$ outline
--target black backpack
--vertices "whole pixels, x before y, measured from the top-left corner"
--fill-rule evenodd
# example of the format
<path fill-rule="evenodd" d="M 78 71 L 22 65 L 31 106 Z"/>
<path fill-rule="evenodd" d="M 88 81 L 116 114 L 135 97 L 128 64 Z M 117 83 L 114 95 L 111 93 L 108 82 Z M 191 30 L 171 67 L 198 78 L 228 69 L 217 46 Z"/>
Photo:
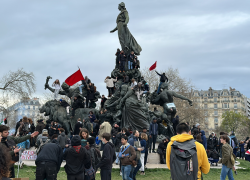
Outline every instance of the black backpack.
<path fill-rule="evenodd" d="M 193 139 L 182 143 L 175 141 L 174 142 L 171 147 L 170 162 L 171 176 L 172 180 L 197 180 L 198 170 L 198 163 L 197 152 L 195 142 Z"/>
<path fill-rule="evenodd" d="M 90 152 L 92 163 L 92 165 L 96 172 L 96 168 L 97 164 L 99 164 L 101 162 L 101 158 L 100 151 L 97 149 L 93 147 L 90 148 Z"/>

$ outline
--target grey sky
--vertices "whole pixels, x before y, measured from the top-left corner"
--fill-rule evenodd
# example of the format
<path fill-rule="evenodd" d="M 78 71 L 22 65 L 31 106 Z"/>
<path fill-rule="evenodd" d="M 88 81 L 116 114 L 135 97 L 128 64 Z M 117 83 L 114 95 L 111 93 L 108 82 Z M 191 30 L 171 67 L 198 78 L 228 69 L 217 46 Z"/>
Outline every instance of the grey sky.
<path fill-rule="evenodd" d="M 154 62 L 158 60 L 158 70 L 164 70 L 171 66 L 179 69 L 181 76 L 191 80 L 198 90 L 211 88 L 216 89 L 222 89 L 225 83 L 227 88 L 230 86 L 240 91 L 250 98 L 249 88 L 250 64 L 250 1 L 213 0 L 207 1 L 175 1 L 165 0 L 151 1 L 147 0 L 135 1 L 130 0 L 125 2 L 130 18 L 128 27 L 142 48 L 140 59 L 142 68 L 151 66 Z M 37 84 L 37 96 L 42 95 L 46 78 L 49 74 L 54 80 L 58 78 L 61 82 L 77 70 L 77 65 L 81 68 L 83 75 L 88 75 L 96 85 L 101 94 L 107 94 L 107 90 L 103 81 L 110 74 L 114 67 L 116 49 L 120 47 L 117 33 L 109 33 L 116 25 L 116 18 L 119 12 L 117 8 L 120 1 L 111 0 L 105 1 L 84 1 L 80 0 L 68 1 L 56 0 L 52 1 L 48 0 L 36 1 L 26 0 L 6 0 L 0 2 L 0 13 L 1 19 L 0 40 L 0 76 L 11 70 L 16 71 L 19 67 L 35 73 Z"/>

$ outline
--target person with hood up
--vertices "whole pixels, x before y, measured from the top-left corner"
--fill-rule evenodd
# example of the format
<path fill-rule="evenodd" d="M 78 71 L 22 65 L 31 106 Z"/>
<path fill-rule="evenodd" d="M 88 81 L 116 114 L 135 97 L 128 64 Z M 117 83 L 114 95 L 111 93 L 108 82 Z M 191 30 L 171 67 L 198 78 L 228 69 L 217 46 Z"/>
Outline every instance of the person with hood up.
<path fill-rule="evenodd" d="M 58 140 L 57 138 L 59 144 L 62 148 L 63 150 L 65 147 L 69 147 L 68 146 L 67 142 L 68 138 L 65 134 L 65 130 L 62 128 L 60 128 L 59 133 L 61 135 L 58 136 Z"/>
<path fill-rule="evenodd" d="M 43 179 L 50 180 L 55 180 L 57 177 L 57 173 L 59 172 L 61 164 L 63 160 L 63 152 L 61 147 L 56 139 L 54 139 L 53 138 L 52 143 L 48 143 L 44 145 L 37 157 L 36 162 L 35 160 L 36 168 L 36 180 L 45 180 Z"/>
<path fill-rule="evenodd" d="M 188 141 L 193 140 L 193 135 L 192 137 L 190 129 L 188 125 L 184 123 L 180 123 L 177 127 L 177 135 L 172 137 L 170 142 L 168 143 L 166 155 L 166 162 L 167 166 L 170 170 L 171 171 L 170 161 L 170 157 L 171 153 L 172 145 L 175 141 L 179 143 L 183 143 Z M 196 147 L 198 163 L 198 171 L 197 178 L 200 179 L 201 179 L 201 173 L 207 174 L 210 170 L 210 163 L 209 165 L 207 154 L 203 146 L 203 145 L 198 142 L 194 142 Z"/>
<path fill-rule="evenodd" d="M 112 165 L 116 159 L 115 148 L 115 146 L 110 142 L 111 134 L 109 133 L 103 133 L 102 136 L 102 142 L 104 145 L 103 154 L 101 160 L 101 161 L 96 167 L 96 169 L 100 168 L 101 170 L 100 175 L 102 180 L 111 180 L 111 177 Z"/>
<path fill-rule="evenodd" d="M 48 131 L 45 129 L 44 129 L 40 137 L 40 134 L 37 138 L 37 142 L 36 143 L 38 148 L 38 150 L 41 145 L 42 144 L 49 143 L 50 141 L 50 139 L 48 139 Z"/>
<path fill-rule="evenodd" d="M 205 150 L 207 150 L 207 139 L 205 135 L 205 131 L 203 130 L 199 131 L 201 132 L 201 136 L 203 147 L 204 145 Z"/>
<path fill-rule="evenodd" d="M 88 169 L 91 167 L 91 161 L 90 157 L 87 152 L 87 150 L 83 147 L 81 147 L 81 137 L 78 135 L 74 135 L 71 141 L 71 143 L 72 147 L 66 150 L 64 154 L 63 153 L 63 158 L 66 162 L 66 164 L 64 167 L 67 174 L 67 179 L 70 180 L 84 180 L 84 175 L 85 177 L 84 171 L 85 173 L 85 168 Z"/>
<path fill-rule="evenodd" d="M 170 140 L 168 137 L 162 140 L 162 141 L 158 146 L 157 152 L 160 156 L 160 163 L 162 164 L 166 164 L 166 152 L 167 146 L 170 141 Z"/>

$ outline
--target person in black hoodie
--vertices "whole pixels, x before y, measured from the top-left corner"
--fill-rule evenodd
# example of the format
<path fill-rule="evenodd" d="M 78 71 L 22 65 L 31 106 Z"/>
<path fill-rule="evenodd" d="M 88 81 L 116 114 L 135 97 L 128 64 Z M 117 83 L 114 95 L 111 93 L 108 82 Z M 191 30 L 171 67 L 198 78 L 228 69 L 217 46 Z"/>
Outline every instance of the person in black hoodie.
<path fill-rule="evenodd" d="M 73 135 L 79 135 L 80 131 L 80 128 L 84 127 L 83 126 L 82 121 L 81 123 L 81 118 L 78 118 L 78 122 L 75 124 L 74 131 Z"/>
<path fill-rule="evenodd" d="M 43 179 L 50 180 L 55 180 L 57 177 L 57 173 L 59 172 L 61 164 L 63 160 L 63 153 L 62 149 L 58 143 L 58 142 L 55 138 L 54 140 L 53 138 L 52 143 L 48 143 L 44 145 L 37 157 L 36 162 L 35 160 L 36 166 L 36 180 L 45 180 Z"/>
<path fill-rule="evenodd" d="M 83 105 L 81 99 L 80 100 L 79 96 L 75 96 L 74 98 L 74 102 L 72 106 L 72 117 L 76 116 L 75 115 L 75 110 L 79 108 L 83 108 Z"/>
<path fill-rule="evenodd" d="M 21 119 L 16 123 L 15 136 L 17 133 L 17 131 L 20 126 L 20 124 L 22 121 L 22 119 Z"/>
<path fill-rule="evenodd" d="M 161 74 L 156 71 L 155 71 L 160 77 L 160 83 L 157 90 L 157 94 L 159 94 L 161 88 L 161 84 L 166 82 L 167 81 L 168 83 L 168 79 L 165 74 L 166 73 Z"/>
<path fill-rule="evenodd" d="M 177 114 L 176 117 L 172 119 L 173 127 L 176 135 L 176 128 L 179 123 L 179 116 Z"/>
<path fill-rule="evenodd" d="M 115 151 L 115 146 L 111 143 L 109 141 L 111 137 L 112 136 L 108 133 L 103 133 L 102 138 L 102 142 L 104 145 L 103 154 L 101 160 L 101 161 L 96 167 L 96 169 L 100 168 L 101 170 L 100 174 L 101 176 L 101 180 L 111 180 L 111 177 L 112 165 L 114 162 L 116 158 Z"/>
<path fill-rule="evenodd" d="M 65 171 L 67 174 L 67 179 L 70 180 L 84 180 L 84 175 L 85 177 L 84 171 L 85 173 L 85 168 L 88 169 L 91 167 L 91 159 L 87 152 L 86 148 L 82 147 L 81 146 L 81 139 L 79 135 L 76 135 L 72 137 L 71 143 L 72 147 L 66 150 L 63 156 L 63 159 L 66 160 Z"/>
<path fill-rule="evenodd" d="M 166 164 L 166 152 L 167 146 L 170 140 L 168 137 L 162 141 L 158 146 L 158 148 L 157 152 L 160 156 L 160 163 L 162 164 Z"/>
<path fill-rule="evenodd" d="M 127 58 L 127 57 L 124 52 L 123 49 L 120 53 L 119 57 L 120 71 L 121 72 L 125 72 L 125 65 Z"/>

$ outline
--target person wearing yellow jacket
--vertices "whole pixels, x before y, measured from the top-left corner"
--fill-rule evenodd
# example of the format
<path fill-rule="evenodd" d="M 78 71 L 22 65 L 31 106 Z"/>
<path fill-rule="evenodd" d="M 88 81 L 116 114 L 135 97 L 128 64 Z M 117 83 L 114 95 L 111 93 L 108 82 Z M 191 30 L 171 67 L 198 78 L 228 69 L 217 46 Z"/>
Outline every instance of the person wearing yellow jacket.
<path fill-rule="evenodd" d="M 191 132 L 189 126 L 184 123 L 182 123 L 178 125 L 176 129 L 177 135 L 172 137 L 167 147 L 166 156 L 166 163 L 168 168 L 170 169 L 170 162 L 171 146 L 174 142 L 175 141 L 182 143 L 193 139 L 193 137 L 191 134 Z M 210 163 L 209 165 L 207 154 L 205 150 L 203 145 L 196 141 L 195 142 L 197 152 L 198 164 L 198 171 L 197 178 L 200 179 L 201 179 L 201 172 L 205 174 L 207 174 L 210 170 Z"/>

